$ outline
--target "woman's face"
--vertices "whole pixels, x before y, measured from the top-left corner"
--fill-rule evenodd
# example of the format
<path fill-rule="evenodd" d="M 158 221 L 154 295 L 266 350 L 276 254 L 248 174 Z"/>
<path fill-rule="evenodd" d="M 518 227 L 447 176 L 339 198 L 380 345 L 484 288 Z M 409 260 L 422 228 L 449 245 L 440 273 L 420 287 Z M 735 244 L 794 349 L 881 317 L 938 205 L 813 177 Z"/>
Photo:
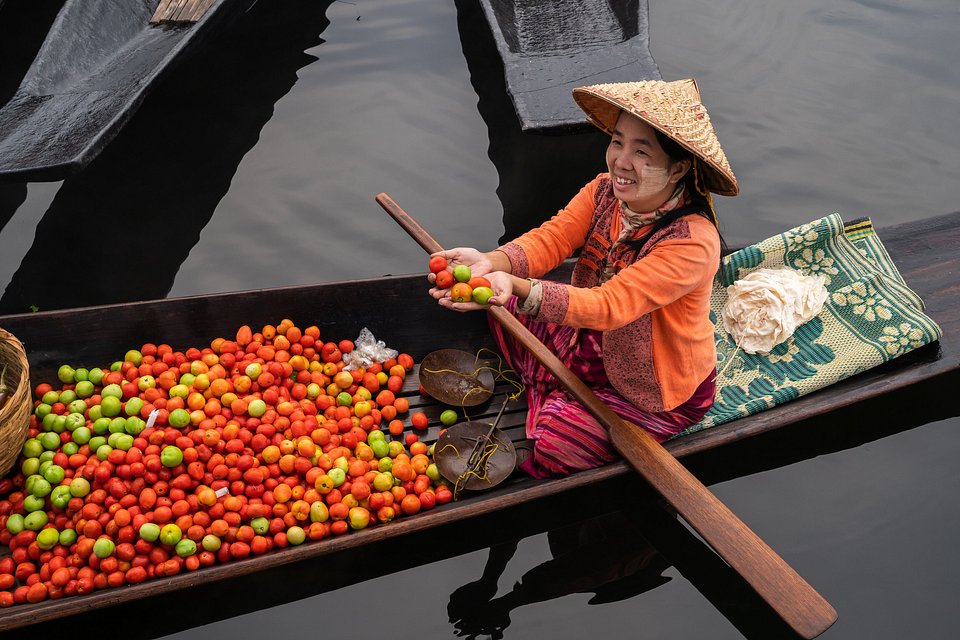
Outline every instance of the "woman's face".
<path fill-rule="evenodd" d="M 632 114 L 621 112 L 606 152 L 606 160 L 616 198 L 625 202 L 632 211 L 647 212 L 655 210 L 667 201 L 673 193 L 679 180 L 683 177 L 690 165 L 688 159 L 673 163 L 659 143 L 654 128 Z"/>

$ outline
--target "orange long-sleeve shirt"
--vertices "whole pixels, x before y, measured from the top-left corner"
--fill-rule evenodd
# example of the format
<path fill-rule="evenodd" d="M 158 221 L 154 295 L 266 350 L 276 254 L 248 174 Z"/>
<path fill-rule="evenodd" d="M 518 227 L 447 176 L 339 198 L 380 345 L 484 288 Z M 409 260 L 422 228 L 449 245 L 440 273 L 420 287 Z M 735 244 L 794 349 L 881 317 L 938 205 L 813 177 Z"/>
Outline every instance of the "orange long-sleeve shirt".
<path fill-rule="evenodd" d="M 684 403 L 716 366 L 713 325 L 709 318 L 712 283 L 719 261 L 720 246 L 718 233 L 712 222 L 701 216 L 689 215 L 674 223 L 676 230 L 655 244 L 645 256 L 621 270 L 602 285 L 587 288 L 543 281 L 542 300 L 536 319 L 607 332 L 622 328 L 650 313 L 652 330 L 653 378 L 649 385 L 658 393 L 645 392 L 642 396 L 660 395 L 639 408 L 656 411 L 670 410 Z M 513 273 L 521 277 L 538 277 L 550 271 L 584 245 L 593 222 L 598 184 L 608 175 L 602 174 L 581 189 L 568 205 L 547 222 L 500 248 L 510 257 Z M 611 246 L 620 233 L 620 207 L 618 203 L 612 210 L 609 239 Z M 605 354 L 605 366 L 615 388 L 619 371 L 611 371 Z M 637 356 L 635 366 L 652 366 Z M 624 393 L 633 401 L 639 395 Z M 624 362 L 624 354 L 618 354 L 618 361 Z M 625 376 L 634 379 L 638 372 Z"/>

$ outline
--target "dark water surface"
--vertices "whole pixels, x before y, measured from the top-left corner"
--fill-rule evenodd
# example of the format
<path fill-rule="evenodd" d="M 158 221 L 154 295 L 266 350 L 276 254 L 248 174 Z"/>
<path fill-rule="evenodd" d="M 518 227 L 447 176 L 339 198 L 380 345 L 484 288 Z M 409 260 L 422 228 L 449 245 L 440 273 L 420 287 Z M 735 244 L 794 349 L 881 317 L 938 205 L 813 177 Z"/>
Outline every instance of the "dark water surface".
<path fill-rule="evenodd" d="M 444 245 L 492 246 L 549 216 L 603 166 L 599 133 L 547 138 L 519 133 L 487 27 L 474 0 L 274 0 L 265 2 L 156 90 L 114 142 L 85 170 L 61 183 L 0 185 L 0 313 L 56 308 L 422 271 L 424 255 L 372 202 L 379 191 L 388 192 Z M 799 0 L 792 2 L 650 1 L 651 50 L 664 78 L 696 77 L 743 192 L 739 198 L 717 198 L 723 233 L 731 245 L 744 245 L 837 210 L 847 219 L 869 214 L 880 227 L 953 211 L 960 163 L 960 39 L 960 7 L 955 0 Z M 960 625 L 960 557 L 955 548 L 960 535 L 960 420 L 942 397 L 947 385 L 898 395 L 884 411 L 845 413 L 798 430 L 691 463 L 722 499 L 838 608 L 840 620 L 823 638 L 954 638 Z M 629 486 L 614 502 L 626 511 L 599 518 L 588 497 L 554 506 L 542 519 L 553 532 L 534 526 L 500 576 L 493 606 L 476 594 L 465 597 L 472 630 L 505 626 L 504 637 L 780 638 L 762 607 L 724 586 L 723 570 L 703 570 L 693 546 L 660 555 L 649 553 L 643 538 L 657 539 L 660 552 L 685 535 L 668 527 L 638 528 L 631 516 L 656 522 L 642 488 Z M 279 583 L 252 577 L 222 592 L 206 590 L 201 598 L 157 599 L 156 608 L 116 608 L 102 619 L 149 619 L 135 637 L 234 638 L 261 637 L 446 638 L 457 634 L 446 613 L 453 592 L 481 577 L 488 555 L 484 533 L 501 541 L 511 538 L 509 519 L 494 531 L 470 533 L 469 553 L 449 557 L 464 541 L 436 541 L 427 549 L 399 546 L 361 571 L 348 563 L 308 581 L 285 604 L 270 596 Z M 8 1 L 0 14 L 0 100 L 12 95 L 58 3 Z M 597 587 L 610 568 L 609 547 L 647 568 L 632 581 Z M 592 517 L 574 533 L 588 541 L 579 549 L 557 524 Z"/>

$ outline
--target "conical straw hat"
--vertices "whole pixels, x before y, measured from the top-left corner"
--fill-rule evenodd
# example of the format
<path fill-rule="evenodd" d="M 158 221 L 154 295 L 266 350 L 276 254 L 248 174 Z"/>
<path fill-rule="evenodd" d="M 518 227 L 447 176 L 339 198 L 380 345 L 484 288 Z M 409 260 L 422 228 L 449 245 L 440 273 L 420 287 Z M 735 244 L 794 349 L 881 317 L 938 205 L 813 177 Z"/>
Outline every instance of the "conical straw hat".
<path fill-rule="evenodd" d="M 702 104 L 696 83 L 692 78 L 670 82 L 656 80 L 636 82 L 603 84 L 574 88 L 573 98 L 595 125 L 611 135 L 622 110 L 631 113 L 674 140 L 701 160 L 706 188 L 718 194 L 732 196 L 739 192 L 738 182 L 720 145 L 706 109 Z"/>

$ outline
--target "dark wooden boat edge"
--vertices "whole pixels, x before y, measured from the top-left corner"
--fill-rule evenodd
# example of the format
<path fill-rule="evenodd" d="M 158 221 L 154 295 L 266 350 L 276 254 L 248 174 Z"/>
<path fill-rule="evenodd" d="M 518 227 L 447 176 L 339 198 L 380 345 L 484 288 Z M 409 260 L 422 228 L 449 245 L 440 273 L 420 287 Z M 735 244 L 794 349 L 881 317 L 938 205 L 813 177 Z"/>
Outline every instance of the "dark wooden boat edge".
<path fill-rule="evenodd" d="M 681 459 L 771 432 L 956 372 L 960 369 L 960 280 L 960 258 L 953 255 L 960 244 L 960 212 L 886 229 L 879 232 L 906 280 L 926 301 L 929 314 L 944 328 L 944 339 L 893 361 L 776 408 L 667 442 L 666 449 Z M 340 553 L 382 541 L 480 517 L 510 507 L 521 506 L 631 474 L 627 464 L 621 462 L 551 481 L 515 479 L 491 491 L 383 526 L 201 570 L 83 596 L 14 607 L 0 612 L 0 631 L 148 597 L 247 575 L 264 569 Z M 354 293 L 375 282 L 380 287 L 392 281 L 404 292 L 424 277 L 420 274 L 187 297 L 0 317 L 0 325 L 16 334 L 30 335 L 29 327 L 40 325 L 55 327 L 80 319 L 88 328 L 61 338 L 66 345 L 84 335 L 99 335 L 104 327 L 99 323 L 119 314 L 131 319 L 150 318 L 140 330 L 149 334 L 141 340 L 156 339 L 158 327 L 165 326 L 163 308 L 180 308 L 188 317 L 195 312 L 214 318 L 232 303 L 244 305 L 265 301 L 320 300 Z M 34 350 L 29 339 L 24 342 L 38 370 L 48 375 L 64 355 L 65 349 Z M 461 337 L 461 348 L 480 340 L 486 329 L 482 319 L 471 324 Z M 263 311 L 269 323 L 292 309 L 281 305 Z M 422 318 L 439 313 L 434 305 L 414 305 L 415 316 Z M 224 317 L 222 331 L 236 330 L 235 318 Z M 174 331 L 190 331 L 189 323 L 175 323 Z M 136 345 L 138 338 L 133 331 L 127 344 Z M 87 358 L 100 357 L 95 350 L 88 350 Z M 193 342 L 174 346 L 201 346 Z"/>

